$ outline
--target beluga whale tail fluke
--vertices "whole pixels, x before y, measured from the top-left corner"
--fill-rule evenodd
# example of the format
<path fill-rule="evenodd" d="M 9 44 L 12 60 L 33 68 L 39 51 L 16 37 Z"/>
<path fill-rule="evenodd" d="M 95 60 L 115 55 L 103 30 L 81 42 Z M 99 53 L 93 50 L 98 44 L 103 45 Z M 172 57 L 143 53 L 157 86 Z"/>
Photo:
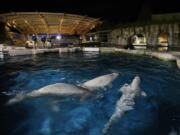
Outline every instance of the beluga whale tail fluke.
<path fill-rule="evenodd" d="M 15 97 L 9 100 L 5 105 L 12 105 L 17 103 L 20 102 L 26 98 L 24 97 L 26 97 L 24 92 L 19 92 L 21 93 L 17 93 Z"/>
<path fill-rule="evenodd" d="M 105 88 L 106 86 L 110 86 L 110 87 L 112 86 L 112 82 L 118 77 L 120 73 L 110 73 L 112 74 L 108 74 L 100 76 L 85 82 L 79 85 L 82 87 L 87 88 L 91 90 L 95 90 L 99 88 Z"/>
<path fill-rule="evenodd" d="M 131 83 L 130 85 L 126 84 L 122 87 L 120 89 L 121 93 L 122 91 L 122 96 L 120 98 L 116 103 L 115 110 L 113 114 L 112 115 L 109 120 L 104 127 L 103 131 L 102 129 L 102 134 L 100 135 L 107 135 L 107 134 L 111 127 L 113 123 L 120 119 L 123 116 L 128 112 L 131 110 L 135 109 L 133 108 L 135 103 L 135 98 L 139 96 L 146 96 L 146 93 L 142 91 L 141 91 L 140 87 L 140 83 L 141 81 L 139 76 L 136 76 Z"/>

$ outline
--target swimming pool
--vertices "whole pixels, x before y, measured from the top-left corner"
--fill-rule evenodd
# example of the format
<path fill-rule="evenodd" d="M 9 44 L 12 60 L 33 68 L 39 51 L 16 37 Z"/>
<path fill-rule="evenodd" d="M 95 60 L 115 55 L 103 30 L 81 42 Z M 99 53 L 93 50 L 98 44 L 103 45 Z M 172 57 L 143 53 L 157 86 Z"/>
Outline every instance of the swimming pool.
<path fill-rule="evenodd" d="M 128 113 L 116 121 L 108 132 L 107 135 L 167 135 L 174 129 L 180 131 L 180 71 L 173 62 L 166 62 L 143 56 L 137 56 L 121 54 L 109 54 L 87 53 L 68 53 L 66 54 L 48 54 L 33 56 L 26 56 L 14 57 L 0 62 L 0 88 L 1 92 L 0 97 L 0 134 L 3 135 L 101 135 L 105 125 L 113 113 L 114 112 L 116 103 L 121 96 L 121 93 L 117 91 L 126 83 L 130 83 L 137 74 L 141 79 L 141 89 L 147 93 L 147 97 L 143 98 L 141 97 L 137 98 L 134 110 L 129 111 Z M 58 112 L 54 112 L 50 109 L 48 104 L 49 100 L 46 98 L 28 99 L 8 107 L 4 105 L 8 100 L 14 96 L 13 93 L 20 92 L 29 92 L 40 88 L 47 85 L 61 82 L 73 84 L 79 84 L 98 76 L 111 73 L 113 72 L 120 72 L 121 74 L 113 83 L 112 87 L 105 90 L 102 89 L 97 91 L 105 96 L 102 98 L 89 98 L 83 101 L 79 101 L 78 99 L 69 97 L 70 98 L 57 99 L 60 110 Z"/>

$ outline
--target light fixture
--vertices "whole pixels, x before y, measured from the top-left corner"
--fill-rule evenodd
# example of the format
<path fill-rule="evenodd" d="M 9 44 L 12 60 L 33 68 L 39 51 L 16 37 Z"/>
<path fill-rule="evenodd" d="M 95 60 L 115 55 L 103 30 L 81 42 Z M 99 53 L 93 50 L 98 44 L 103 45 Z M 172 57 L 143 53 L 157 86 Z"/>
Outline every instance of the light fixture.
<path fill-rule="evenodd" d="M 57 41 L 58 40 L 61 40 L 62 36 L 61 38 L 61 35 L 60 35 L 56 36 Z"/>

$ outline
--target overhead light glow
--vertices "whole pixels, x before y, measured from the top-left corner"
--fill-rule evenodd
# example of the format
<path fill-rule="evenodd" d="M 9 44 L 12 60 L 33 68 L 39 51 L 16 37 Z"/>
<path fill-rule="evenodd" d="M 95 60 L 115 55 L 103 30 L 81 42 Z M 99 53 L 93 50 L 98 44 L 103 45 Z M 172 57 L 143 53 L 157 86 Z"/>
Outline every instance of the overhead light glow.
<path fill-rule="evenodd" d="M 57 36 L 56 37 L 57 40 L 61 40 L 61 36 L 59 35 Z"/>

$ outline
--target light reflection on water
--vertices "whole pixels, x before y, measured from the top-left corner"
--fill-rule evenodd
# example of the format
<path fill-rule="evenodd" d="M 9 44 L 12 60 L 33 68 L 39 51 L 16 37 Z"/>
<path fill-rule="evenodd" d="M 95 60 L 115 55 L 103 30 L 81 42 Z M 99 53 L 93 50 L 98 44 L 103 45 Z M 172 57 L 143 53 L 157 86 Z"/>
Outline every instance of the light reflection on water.
<path fill-rule="evenodd" d="M 113 126 L 111 130 L 108 134 L 111 135 L 153 135 L 168 135 L 172 127 L 179 130 L 180 126 L 179 118 L 180 114 L 180 94 L 179 90 L 180 82 L 180 72 L 174 63 L 161 61 L 147 57 L 137 56 L 132 56 L 121 54 L 105 54 L 79 53 L 77 54 L 62 54 L 64 55 L 55 54 L 32 56 L 15 57 L 7 60 L 0 65 L 0 81 L 1 79 L 0 88 L 1 91 L 10 91 L 14 90 L 19 91 L 24 91 L 28 92 L 42 87 L 51 84 L 62 82 L 66 83 L 79 84 L 85 81 L 98 76 L 113 72 L 121 72 L 121 76 L 113 82 L 113 87 L 105 91 L 99 91 L 104 94 L 104 98 L 100 99 L 94 98 L 90 98 L 82 102 L 77 99 L 69 98 L 58 99 L 58 104 L 60 108 L 60 112 L 52 112 L 48 106 L 48 99 L 44 98 L 32 99 L 28 99 L 12 106 L 4 106 L 4 103 L 11 97 L 1 94 L 0 99 L 1 108 L 0 115 L 1 126 L 0 130 L 0 134 L 5 135 L 86 135 L 100 135 L 101 132 L 104 126 L 114 111 L 115 105 L 121 95 L 122 94 L 116 91 L 125 83 L 130 83 L 134 76 L 139 75 L 142 81 L 141 88 L 147 93 L 148 97 L 146 100 L 138 98 L 136 102 L 135 109 L 120 119 Z"/>

